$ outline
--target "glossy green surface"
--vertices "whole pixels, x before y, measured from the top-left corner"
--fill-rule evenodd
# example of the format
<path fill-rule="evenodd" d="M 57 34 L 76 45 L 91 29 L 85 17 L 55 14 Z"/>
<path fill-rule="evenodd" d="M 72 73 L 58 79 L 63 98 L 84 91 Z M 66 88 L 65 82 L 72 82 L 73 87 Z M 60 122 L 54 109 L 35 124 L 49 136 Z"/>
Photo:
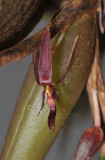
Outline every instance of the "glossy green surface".
<path fill-rule="evenodd" d="M 61 105 L 66 109 L 66 115 L 62 110 L 57 104 L 57 112 L 55 125 L 55 131 L 51 132 L 48 127 L 47 122 L 48 117 L 49 113 L 49 108 L 45 99 L 45 105 L 39 116 L 37 116 L 39 112 L 41 106 L 42 100 L 42 95 L 43 87 L 37 85 L 34 75 L 33 66 L 32 64 L 27 75 L 22 89 L 19 98 L 17 105 L 10 127 L 8 134 L 0 160 L 42 160 L 47 152 L 49 148 L 58 134 L 60 129 L 61 129 L 79 97 L 88 77 L 92 62 L 94 53 L 95 38 L 93 17 L 91 18 L 85 14 L 82 18 L 71 27 L 70 27 L 65 36 L 53 58 L 53 82 L 55 82 L 64 68 L 67 62 L 70 51 L 74 41 L 75 37 L 79 34 L 79 40 L 75 55 L 72 62 L 68 73 L 65 79 L 60 85 L 56 87 L 58 91 Z"/>

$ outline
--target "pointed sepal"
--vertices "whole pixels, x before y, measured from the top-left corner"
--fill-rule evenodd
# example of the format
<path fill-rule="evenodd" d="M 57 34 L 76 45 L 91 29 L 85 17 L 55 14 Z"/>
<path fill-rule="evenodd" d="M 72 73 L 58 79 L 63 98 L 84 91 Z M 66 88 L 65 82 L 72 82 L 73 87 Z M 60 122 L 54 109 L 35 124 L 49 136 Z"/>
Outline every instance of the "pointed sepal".
<path fill-rule="evenodd" d="M 59 78 L 55 84 L 56 85 L 60 84 L 64 79 L 65 78 L 70 67 L 71 62 L 73 58 L 77 45 L 79 39 L 79 35 L 77 35 L 74 41 L 72 49 L 67 63 L 64 69 L 64 70 Z"/>
<path fill-rule="evenodd" d="M 39 76 L 39 81 L 41 85 L 46 85 L 51 84 L 52 70 L 52 65 L 50 46 L 50 33 L 49 29 L 46 29 L 46 31 L 43 38 L 41 52 L 40 51 L 39 66 L 38 70 Z"/>
<path fill-rule="evenodd" d="M 102 145 L 103 141 L 103 130 L 99 127 L 93 127 L 95 128 L 90 128 L 85 131 L 82 136 L 77 149 L 75 156 L 73 160 L 87 160 L 91 159 L 100 147 Z"/>

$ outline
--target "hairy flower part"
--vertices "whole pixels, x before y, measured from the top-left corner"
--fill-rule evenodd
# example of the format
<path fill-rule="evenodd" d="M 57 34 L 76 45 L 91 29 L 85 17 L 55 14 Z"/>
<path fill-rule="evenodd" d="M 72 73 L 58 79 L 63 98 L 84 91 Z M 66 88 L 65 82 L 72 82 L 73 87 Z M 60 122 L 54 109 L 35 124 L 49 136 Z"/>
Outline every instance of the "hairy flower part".
<path fill-rule="evenodd" d="M 44 35 L 42 43 L 42 46 L 39 59 L 38 61 L 37 53 L 34 53 L 33 56 L 33 60 L 35 76 L 36 80 L 38 84 L 39 85 L 44 86 L 43 97 L 42 101 L 41 110 L 43 109 L 44 105 L 45 93 L 47 96 L 47 104 L 49 105 L 50 109 L 50 111 L 48 119 L 48 125 L 51 131 L 54 131 L 55 127 L 55 121 L 56 111 L 56 107 L 55 100 L 57 101 L 60 106 L 61 106 L 59 100 L 59 95 L 57 91 L 54 87 L 55 86 L 59 84 L 63 81 L 66 76 L 67 73 L 70 66 L 71 61 L 75 52 L 75 51 L 79 36 L 76 37 L 70 54 L 67 65 L 66 65 L 64 70 L 60 77 L 58 79 L 56 83 L 54 85 L 51 80 L 52 78 L 52 63 L 50 47 L 50 33 L 49 28 L 47 28 Z"/>
<path fill-rule="evenodd" d="M 103 130 L 99 127 L 93 127 L 95 128 L 90 128 L 85 131 L 82 136 L 77 149 L 75 156 L 73 160 L 87 160 L 91 159 L 100 147 L 102 145 L 103 141 L 103 136 L 104 138 L 103 134 Z"/>

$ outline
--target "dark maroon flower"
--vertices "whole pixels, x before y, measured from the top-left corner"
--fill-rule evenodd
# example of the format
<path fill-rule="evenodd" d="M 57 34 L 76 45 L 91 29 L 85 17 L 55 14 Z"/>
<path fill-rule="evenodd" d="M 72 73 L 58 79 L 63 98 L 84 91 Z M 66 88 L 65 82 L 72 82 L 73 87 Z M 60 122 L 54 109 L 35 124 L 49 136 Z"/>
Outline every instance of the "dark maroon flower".
<path fill-rule="evenodd" d="M 78 40 L 78 35 L 76 38 L 74 42 L 72 50 L 67 64 L 63 72 L 55 84 L 54 85 L 51 81 L 52 77 L 52 63 L 50 45 L 50 35 L 49 28 L 47 28 L 44 35 L 42 43 L 42 46 L 39 59 L 38 61 L 37 53 L 34 53 L 33 56 L 34 69 L 36 81 L 37 81 L 38 85 L 40 85 L 44 86 L 43 97 L 41 109 L 42 110 L 44 106 L 45 92 L 47 96 L 47 104 L 49 105 L 50 109 L 50 111 L 48 119 L 48 125 L 51 131 L 54 131 L 55 125 L 56 107 L 55 99 L 60 105 L 59 100 L 59 98 L 57 90 L 53 87 L 56 85 L 60 84 L 64 79 L 70 66 L 70 63 L 74 54 L 75 50 Z"/>

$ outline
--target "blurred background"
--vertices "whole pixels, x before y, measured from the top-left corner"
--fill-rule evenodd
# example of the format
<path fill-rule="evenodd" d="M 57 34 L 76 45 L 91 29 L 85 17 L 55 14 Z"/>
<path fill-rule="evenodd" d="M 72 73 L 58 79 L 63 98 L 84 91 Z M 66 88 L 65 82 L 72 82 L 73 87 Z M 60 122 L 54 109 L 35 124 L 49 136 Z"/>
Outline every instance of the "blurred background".
<path fill-rule="evenodd" d="M 74 109 L 59 134 L 56 140 L 49 151 L 46 157 L 45 156 L 45 160 L 72 160 L 74 156 L 76 149 L 77 146 L 81 136 L 84 131 L 85 130 L 93 126 L 93 122 L 89 105 L 89 103 L 86 91 L 84 90 Z M 11 121 L 12 115 L 16 105 L 21 88 L 25 78 L 25 76 L 32 61 L 32 56 L 30 55 L 23 59 L 20 63 L 14 62 L 2 67 L 0 67 L 0 151 L 1 153 L 2 149 L 8 129 L 10 121 Z M 33 34 L 45 26 L 48 22 L 48 20 L 43 19 L 45 20 L 41 20 L 31 33 L 27 36 L 29 36 Z M 104 81 L 105 79 L 105 58 L 104 49 L 102 49 L 101 60 L 103 75 Z M 100 158 L 99 153 L 97 153 L 97 154 L 94 158 L 94 160 L 99 160 Z M 51 3 L 54 5 L 56 1 L 52 0 L 51 0 L 49 4 L 51 5 Z M 60 0 L 59 0 L 56 6 L 58 9 L 60 2 Z M 103 40 L 100 42 L 104 44 L 104 37 L 103 35 Z"/>

